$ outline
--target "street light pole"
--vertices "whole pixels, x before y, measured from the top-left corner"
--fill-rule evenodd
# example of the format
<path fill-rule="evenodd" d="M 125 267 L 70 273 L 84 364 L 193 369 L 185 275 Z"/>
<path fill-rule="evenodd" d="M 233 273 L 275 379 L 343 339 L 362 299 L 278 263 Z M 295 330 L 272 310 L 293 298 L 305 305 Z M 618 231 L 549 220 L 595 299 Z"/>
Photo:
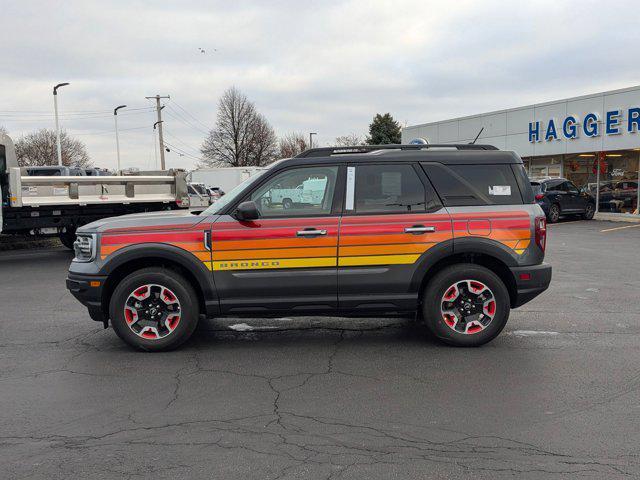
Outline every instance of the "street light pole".
<path fill-rule="evenodd" d="M 312 141 L 313 135 L 317 135 L 317 133 L 315 132 L 310 132 L 309 134 L 309 138 L 310 142 L 309 143 L 309 147 L 310 149 L 313 148 L 313 139 Z"/>
<path fill-rule="evenodd" d="M 56 135 L 56 139 L 57 155 L 58 165 L 62 166 L 61 146 L 58 115 L 57 93 L 57 89 L 61 87 L 69 85 L 69 82 L 64 83 L 60 83 L 54 86 L 53 90 L 54 102 L 55 121 Z"/>
<path fill-rule="evenodd" d="M 116 137 L 117 159 L 117 171 L 119 176 L 121 173 L 120 150 L 119 147 L 118 124 L 118 120 L 117 113 L 119 109 L 126 108 L 126 105 L 120 105 L 114 109 L 115 132 Z"/>

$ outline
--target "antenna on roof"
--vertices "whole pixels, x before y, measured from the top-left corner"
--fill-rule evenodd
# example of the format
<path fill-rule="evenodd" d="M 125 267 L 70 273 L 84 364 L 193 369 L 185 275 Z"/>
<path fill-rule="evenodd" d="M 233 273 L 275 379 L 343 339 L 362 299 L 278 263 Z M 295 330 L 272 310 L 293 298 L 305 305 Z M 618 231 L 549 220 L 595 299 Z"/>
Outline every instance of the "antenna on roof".
<path fill-rule="evenodd" d="M 473 141 L 468 144 L 472 144 L 471 145 L 475 144 L 482 132 L 483 132 L 484 128 L 485 127 L 482 127 L 477 135 Z"/>

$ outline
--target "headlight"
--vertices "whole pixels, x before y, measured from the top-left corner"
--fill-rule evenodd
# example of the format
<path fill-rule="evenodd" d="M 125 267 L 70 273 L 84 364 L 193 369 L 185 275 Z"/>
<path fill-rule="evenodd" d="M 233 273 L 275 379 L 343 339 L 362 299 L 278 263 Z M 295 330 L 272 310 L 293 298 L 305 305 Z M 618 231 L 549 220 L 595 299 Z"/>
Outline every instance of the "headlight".
<path fill-rule="evenodd" d="M 78 234 L 74 243 L 74 248 L 75 256 L 74 260 L 78 262 L 90 262 L 95 258 L 96 254 L 96 234 Z"/>

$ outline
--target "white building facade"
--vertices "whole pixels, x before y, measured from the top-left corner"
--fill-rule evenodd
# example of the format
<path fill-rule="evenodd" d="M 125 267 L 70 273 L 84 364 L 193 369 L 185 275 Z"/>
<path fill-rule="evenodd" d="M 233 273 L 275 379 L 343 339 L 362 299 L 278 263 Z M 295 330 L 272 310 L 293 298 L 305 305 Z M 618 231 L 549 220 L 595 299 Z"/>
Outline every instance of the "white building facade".
<path fill-rule="evenodd" d="M 634 215 L 638 215 L 638 183 L 640 176 L 640 86 L 504 110 L 406 127 L 402 132 L 402 144 L 421 139 L 431 144 L 470 143 L 478 136 L 476 143 L 491 144 L 502 150 L 513 150 L 522 157 L 531 177 L 552 176 L 562 176 L 572 181 L 579 187 L 587 189 L 596 197 L 599 211 Z"/>

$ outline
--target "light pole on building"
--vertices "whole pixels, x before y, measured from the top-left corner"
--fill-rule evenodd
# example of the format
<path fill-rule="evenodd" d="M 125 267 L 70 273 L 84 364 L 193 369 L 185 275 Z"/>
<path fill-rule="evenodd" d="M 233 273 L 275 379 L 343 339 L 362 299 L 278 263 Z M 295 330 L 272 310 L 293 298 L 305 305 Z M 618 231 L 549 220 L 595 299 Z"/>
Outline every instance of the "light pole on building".
<path fill-rule="evenodd" d="M 309 138 L 310 142 L 309 143 L 309 147 L 310 149 L 313 148 L 313 135 L 317 135 L 317 133 L 315 132 L 310 132 L 309 134 Z"/>
<path fill-rule="evenodd" d="M 118 120 L 117 113 L 119 109 L 126 108 L 126 105 L 121 105 L 115 108 L 114 107 L 114 112 L 115 132 L 116 138 L 117 160 L 117 171 L 119 175 L 121 172 L 120 149 L 119 148 L 118 123 Z"/>
<path fill-rule="evenodd" d="M 65 83 L 60 83 L 54 86 L 53 90 L 54 102 L 55 121 L 56 135 L 56 139 L 57 155 L 58 165 L 62 166 L 61 145 L 59 126 L 58 114 L 57 93 L 58 88 L 69 85 L 66 81 Z"/>

